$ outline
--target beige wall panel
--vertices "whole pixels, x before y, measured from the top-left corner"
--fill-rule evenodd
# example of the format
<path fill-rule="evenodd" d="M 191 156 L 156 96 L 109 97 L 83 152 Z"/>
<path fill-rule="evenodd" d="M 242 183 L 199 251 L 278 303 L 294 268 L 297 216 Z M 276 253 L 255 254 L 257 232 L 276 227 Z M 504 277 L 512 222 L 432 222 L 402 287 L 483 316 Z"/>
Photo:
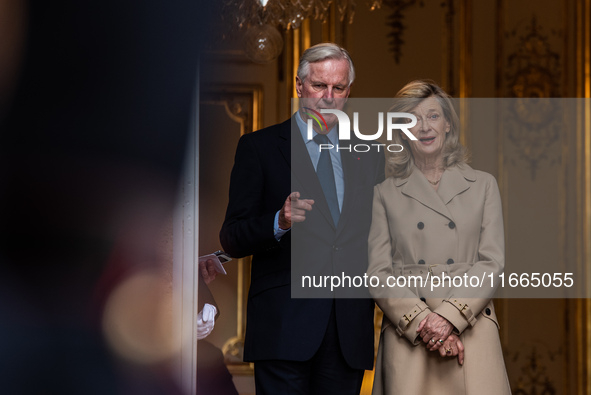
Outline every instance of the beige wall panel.
<path fill-rule="evenodd" d="M 472 61 L 472 80 L 470 81 L 472 88 L 472 97 L 477 97 L 486 98 L 495 97 L 496 55 L 497 38 L 496 33 L 497 12 L 496 1 L 492 0 L 485 1 L 472 1 L 473 14 L 472 15 L 472 38 L 473 42 L 472 49 L 473 56 Z M 493 152 L 490 148 L 485 151 Z"/>

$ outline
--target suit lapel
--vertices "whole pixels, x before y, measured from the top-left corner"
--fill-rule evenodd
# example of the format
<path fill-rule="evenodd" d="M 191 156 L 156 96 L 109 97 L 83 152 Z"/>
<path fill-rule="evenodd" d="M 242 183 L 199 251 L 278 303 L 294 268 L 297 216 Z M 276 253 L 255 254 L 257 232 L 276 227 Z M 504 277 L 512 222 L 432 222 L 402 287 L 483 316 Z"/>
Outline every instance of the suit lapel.
<path fill-rule="evenodd" d="M 282 124 L 278 138 L 278 147 L 281 154 L 289 166 L 291 167 L 291 130 L 293 127 L 297 127 L 295 120 L 292 118 Z"/>
<path fill-rule="evenodd" d="M 347 220 L 348 220 L 354 207 L 350 207 L 355 201 L 355 195 L 358 189 L 354 186 L 359 184 L 359 167 L 354 159 L 353 153 L 345 150 L 340 151 L 341 157 L 341 162 L 343 169 L 344 195 L 341 214 L 337 229 L 337 236 L 345 228 Z M 348 142 L 343 142 L 339 141 L 340 146 L 346 146 Z"/>
<path fill-rule="evenodd" d="M 290 131 L 289 131 L 291 143 L 290 154 L 291 160 L 292 178 L 291 183 L 292 187 L 292 191 L 297 191 L 293 188 L 298 188 L 302 198 L 313 198 L 315 202 L 312 210 L 318 210 L 325 218 L 334 229 L 332 217 L 323 191 L 305 144 L 297 125 L 294 119 Z"/>

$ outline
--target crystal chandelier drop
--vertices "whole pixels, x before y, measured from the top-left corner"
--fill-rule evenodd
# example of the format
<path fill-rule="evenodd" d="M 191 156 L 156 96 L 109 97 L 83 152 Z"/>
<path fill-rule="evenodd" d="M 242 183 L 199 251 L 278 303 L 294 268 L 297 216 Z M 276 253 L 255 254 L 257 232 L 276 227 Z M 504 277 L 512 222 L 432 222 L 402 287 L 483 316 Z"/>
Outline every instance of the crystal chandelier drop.
<path fill-rule="evenodd" d="M 239 28 L 242 28 L 254 25 L 262 25 L 267 24 L 281 27 L 286 30 L 299 28 L 304 19 L 309 18 L 317 20 L 326 21 L 329 15 L 331 3 L 334 3 L 341 22 L 345 20 L 352 24 L 356 5 L 356 0 L 226 0 L 226 6 Z M 382 0 L 365 0 L 371 10 L 381 8 Z"/>
<path fill-rule="evenodd" d="M 337 14 L 341 21 L 352 23 L 356 5 L 356 0 L 225 0 L 225 10 L 224 14 L 229 21 L 232 27 L 239 29 L 244 38 L 245 44 L 245 50 L 250 59 L 258 63 L 267 63 L 279 56 L 283 47 L 283 41 L 277 27 L 287 30 L 299 28 L 304 20 L 308 18 L 316 20 L 326 21 L 330 13 L 330 8 L 333 3 Z M 363 0 L 372 11 L 381 7 L 383 0 Z"/>

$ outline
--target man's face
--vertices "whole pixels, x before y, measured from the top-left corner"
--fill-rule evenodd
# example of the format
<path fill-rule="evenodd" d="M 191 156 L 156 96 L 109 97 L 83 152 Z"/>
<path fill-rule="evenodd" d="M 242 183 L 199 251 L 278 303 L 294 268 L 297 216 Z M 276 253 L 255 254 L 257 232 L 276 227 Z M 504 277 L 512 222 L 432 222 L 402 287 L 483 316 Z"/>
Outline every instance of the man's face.
<path fill-rule="evenodd" d="M 307 107 L 319 112 L 322 109 L 335 109 L 342 110 L 350 93 L 349 78 L 349 62 L 345 59 L 329 59 L 322 61 L 310 64 L 309 73 L 304 82 L 298 77 L 296 77 L 296 89 L 298 97 L 302 99 L 300 102 L 300 107 Z M 328 130 L 319 129 L 317 123 L 313 126 L 318 133 L 326 134 L 338 121 L 336 115 L 332 114 L 322 114 L 328 126 Z M 307 116 L 303 113 L 304 121 L 307 121 Z"/>

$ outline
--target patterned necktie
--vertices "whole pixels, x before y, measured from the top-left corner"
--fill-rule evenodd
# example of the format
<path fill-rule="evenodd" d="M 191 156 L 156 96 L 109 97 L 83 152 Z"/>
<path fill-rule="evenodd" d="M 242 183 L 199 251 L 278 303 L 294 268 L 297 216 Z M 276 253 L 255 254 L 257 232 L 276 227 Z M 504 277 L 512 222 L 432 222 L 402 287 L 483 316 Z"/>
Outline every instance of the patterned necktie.
<path fill-rule="evenodd" d="M 334 173 L 329 151 L 328 149 L 322 149 L 321 152 L 316 171 L 331 213 L 335 227 L 339 223 L 340 212 L 336 189 Z M 326 135 L 318 134 L 314 137 L 314 141 L 320 146 L 320 144 L 330 144 L 328 137 Z"/>

